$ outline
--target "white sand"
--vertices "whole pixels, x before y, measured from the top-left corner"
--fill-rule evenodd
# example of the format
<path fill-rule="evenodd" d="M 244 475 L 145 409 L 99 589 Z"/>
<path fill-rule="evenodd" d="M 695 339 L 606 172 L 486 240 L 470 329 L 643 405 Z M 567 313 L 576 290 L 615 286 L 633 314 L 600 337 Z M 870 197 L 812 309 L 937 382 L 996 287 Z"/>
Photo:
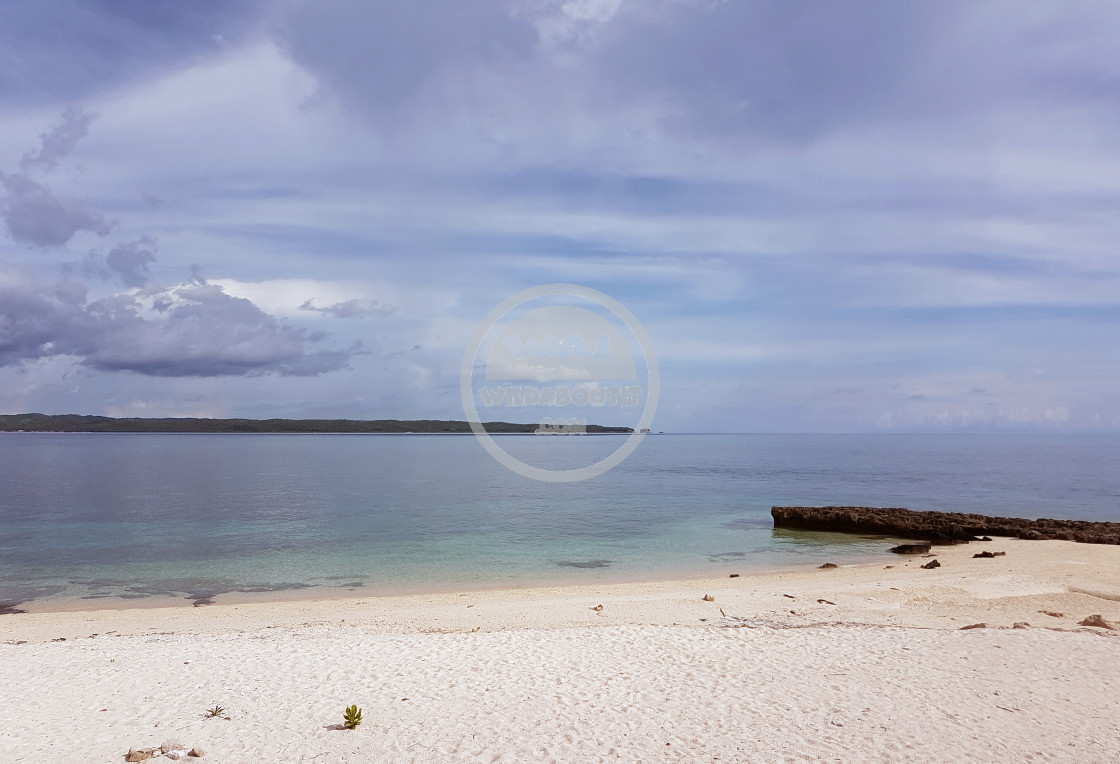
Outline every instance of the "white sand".
<path fill-rule="evenodd" d="M 1090 613 L 1120 623 L 1120 547 L 1003 540 L 937 551 L 943 568 L 920 571 L 921 558 L 899 558 L 868 566 L 723 579 L 350 600 L 223 604 L 209 606 L 0 616 L 0 762 L 122 761 L 126 750 L 174 739 L 206 749 L 209 762 L 528 761 L 1008 761 L 1120 762 L 1120 632 L 1076 626 Z M 350 702 L 364 708 L 364 724 L 356 731 L 334 729 Z M 981 548 L 1007 550 L 1007 558 L 972 560 Z M 203 719 L 203 710 L 217 702 L 231 719 Z M 999 628 L 957 630 L 978 620 Z M 1029 621 L 1031 628 L 1008 629 L 1015 621 Z M 735 628 L 740 617 L 753 628 Z"/>

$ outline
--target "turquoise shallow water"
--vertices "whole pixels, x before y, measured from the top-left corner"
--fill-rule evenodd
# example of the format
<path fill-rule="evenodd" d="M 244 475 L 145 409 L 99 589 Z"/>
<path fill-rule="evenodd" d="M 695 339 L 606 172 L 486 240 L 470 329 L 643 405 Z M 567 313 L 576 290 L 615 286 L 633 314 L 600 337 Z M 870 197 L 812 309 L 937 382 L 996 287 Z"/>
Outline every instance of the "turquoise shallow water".
<path fill-rule="evenodd" d="M 171 596 L 202 602 L 228 592 L 344 591 L 353 587 L 388 592 L 542 583 L 574 583 L 763 569 L 813 562 L 871 559 L 884 554 L 888 543 L 859 537 L 774 531 L 768 513 L 772 504 L 860 504 L 1032 516 L 1120 521 L 1120 437 L 1102 436 L 652 435 L 622 465 L 591 481 L 562 484 L 526 480 L 494 462 L 470 436 L 56 434 L 0 433 L 0 603 L 46 605 L 76 598 L 98 607 L 107 599 Z M 556 467 L 583 466 L 619 446 L 619 437 L 544 438 L 504 437 L 501 444 L 527 462 Z"/>

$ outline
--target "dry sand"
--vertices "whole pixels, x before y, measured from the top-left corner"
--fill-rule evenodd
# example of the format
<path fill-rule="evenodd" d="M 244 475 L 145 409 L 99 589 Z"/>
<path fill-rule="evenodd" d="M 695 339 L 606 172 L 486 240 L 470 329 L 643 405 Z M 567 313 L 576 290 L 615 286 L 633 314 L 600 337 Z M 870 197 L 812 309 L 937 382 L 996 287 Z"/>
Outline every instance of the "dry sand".
<path fill-rule="evenodd" d="M 997 539 L 994 543 L 935 549 L 942 568 L 922 570 L 923 557 L 894 557 L 875 564 L 715 579 L 336 600 L 223 602 L 210 606 L 0 615 L 0 762 L 120 762 L 127 750 L 174 740 L 206 750 L 206 762 L 553 761 L 1120 762 L 1120 632 L 1077 625 L 1091 613 L 1120 624 L 1120 547 Z M 353 702 L 364 708 L 363 724 L 355 731 L 338 729 L 343 707 Z M 1004 558 L 972 559 L 984 548 L 1008 552 Z M 218 702 L 226 718 L 205 719 L 204 710 Z M 959 630 L 982 621 L 989 628 Z"/>

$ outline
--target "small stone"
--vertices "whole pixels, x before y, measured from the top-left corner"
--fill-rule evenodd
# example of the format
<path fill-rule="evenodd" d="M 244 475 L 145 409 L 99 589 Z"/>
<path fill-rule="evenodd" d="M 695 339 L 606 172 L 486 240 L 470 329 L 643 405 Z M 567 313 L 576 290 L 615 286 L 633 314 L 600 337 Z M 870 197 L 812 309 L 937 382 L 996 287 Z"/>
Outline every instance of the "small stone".
<path fill-rule="evenodd" d="M 713 596 L 709 594 L 705 594 L 702 599 L 703 601 L 710 602 L 714 602 L 715 600 L 714 596 Z"/>
<path fill-rule="evenodd" d="M 838 567 L 838 565 L 831 563 L 825 563 L 818 567 L 821 569 L 834 569 Z"/>
<path fill-rule="evenodd" d="M 1022 621 L 1020 622 L 1016 622 L 1012 625 L 1014 629 L 1023 629 L 1032 628 L 1028 622 Z"/>
<path fill-rule="evenodd" d="M 919 567 L 923 569 L 931 569 L 938 568 L 941 566 L 937 559 L 934 559 L 929 562 Z"/>
<path fill-rule="evenodd" d="M 603 606 L 604 605 L 600 604 L 599 605 L 589 608 L 594 611 L 599 612 L 603 611 Z"/>
<path fill-rule="evenodd" d="M 833 726 L 842 727 L 844 726 L 844 722 L 834 719 L 830 721 Z"/>
<path fill-rule="evenodd" d="M 1117 625 L 1105 620 L 1100 614 L 1094 614 L 1080 621 L 1078 625 L 1101 628 L 1115 631 L 1120 629 Z"/>
<path fill-rule="evenodd" d="M 961 627 L 960 630 L 980 629 L 987 628 L 987 624 L 982 622 L 978 623 L 969 625 Z"/>
<path fill-rule="evenodd" d="M 740 574 L 736 573 L 733 573 L 728 577 L 732 578 L 736 578 L 740 577 Z"/>
<path fill-rule="evenodd" d="M 170 741 L 165 741 L 160 747 L 160 751 L 165 754 L 173 750 L 184 750 L 185 746 L 181 742 L 172 740 Z"/>
<path fill-rule="evenodd" d="M 128 753 L 125 756 L 125 762 L 140 762 L 151 758 L 151 753 L 142 750 L 138 750 L 130 748 Z"/>
<path fill-rule="evenodd" d="M 1052 617 L 1059 618 L 1064 617 L 1064 613 L 1053 611 L 1039 610 L 1038 612 Z"/>
<path fill-rule="evenodd" d="M 177 761 L 183 759 L 186 755 L 184 751 L 176 749 L 175 750 L 167 751 L 165 755 L 168 759 Z"/>
<path fill-rule="evenodd" d="M 835 605 L 835 603 L 827 600 L 825 599 L 817 599 L 817 604 L 822 604 Z"/>
<path fill-rule="evenodd" d="M 188 752 L 188 756 L 193 757 L 200 758 L 205 756 L 206 754 L 205 750 L 199 747 L 194 747 Z"/>

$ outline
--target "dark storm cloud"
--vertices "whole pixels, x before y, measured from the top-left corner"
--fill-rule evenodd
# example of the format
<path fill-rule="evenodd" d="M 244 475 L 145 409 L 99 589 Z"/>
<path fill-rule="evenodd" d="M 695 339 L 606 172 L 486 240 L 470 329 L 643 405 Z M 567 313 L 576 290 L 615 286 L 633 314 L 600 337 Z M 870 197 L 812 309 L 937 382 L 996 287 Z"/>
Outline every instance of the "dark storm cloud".
<path fill-rule="evenodd" d="M 314 306 L 314 299 L 308 299 L 299 306 L 299 310 L 316 312 L 331 315 L 337 318 L 356 318 L 372 316 L 386 317 L 398 310 L 397 306 L 389 304 L 383 304 L 376 300 L 367 298 L 357 298 L 336 303 L 325 307 Z"/>
<path fill-rule="evenodd" d="M 59 198 L 48 187 L 21 174 L 5 175 L 0 172 L 0 185 L 5 193 L 0 198 L 0 214 L 12 239 L 17 242 L 40 247 L 55 247 L 65 245 L 78 231 L 89 231 L 101 236 L 107 236 L 114 224 L 100 213 L 79 202 Z"/>
<path fill-rule="evenodd" d="M 168 290 L 151 290 L 138 296 L 118 295 L 86 303 L 85 286 L 69 280 L 47 289 L 21 279 L 0 280 L 0 367 L 53 356 L 73 356 L 89 368 L 107 371 L 125 371 L 153 377 L 194 377 L 253 376 L 270 373 L 288 376 L 313 376 L 344 368 L 356 350 L 321 350 L 313 347 L 323 337 L 279 321 L 248 301 L 228 295 L 217 285 L 190 282 Z M 144 299 L 163 305 L 163 311 L 145 309 Z"/>

